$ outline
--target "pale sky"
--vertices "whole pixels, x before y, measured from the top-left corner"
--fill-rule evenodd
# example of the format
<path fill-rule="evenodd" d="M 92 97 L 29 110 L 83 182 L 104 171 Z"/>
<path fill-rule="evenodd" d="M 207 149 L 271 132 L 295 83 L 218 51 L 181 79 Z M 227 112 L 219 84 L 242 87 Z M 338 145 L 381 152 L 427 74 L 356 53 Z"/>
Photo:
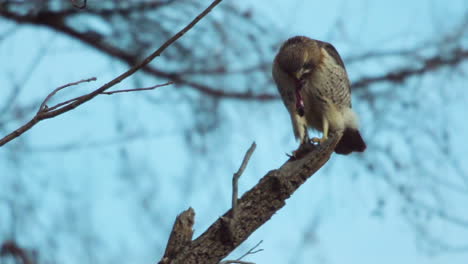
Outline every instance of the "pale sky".
<path fill-rule="evenodd" d="M 77 249 L 74 235 L 66 230 L 84 230 L 98 236 L 93 242 L 109 254 L 87 261 L 95 263 L 113 262 L 124 254 L 128 263 L 153 263 L 164 253 L 160 243 L 166 240 L 175 216 L 190 206 L 196 210 L 195 236 L 199 235 L 230 206 L 230 177 L 237 169 L 247 148 L 255 140 L 257 148 L 240 182 L 240 193 L 248 190 L 267 172 L 282 165 L 288 153 L 296 147 L 289 120 L 281 102 L 268 103 L 263 112 L 256 112 L 238 103 L 225 109 L 233 123 L 222 128 L 227 140 L 220 148 L 220 154 L 197 166 L 197 174 L 190 179 L 193 187 L 187 190 L 180 188 L 180 182 L 188 179 L 182 175 L 190 173 L 191 154 L 185 150 L 181 135 L 175 133 L 185 118 L 172 115 L 170 104 L 155 108 L 136 93 L 109 97 L 104 95 L 71 112 L 39 124 L 23 136 L 34 143 L 22 152 L 38 154 L 14 163 L 6 159 L 0 162 L 0 174 L 15 175 L 15 180 L 28 185 L 27 192 L 41 202 L 38 211 L 39 223 L 30 223 L 29 235 L 20 235 L 20 240 L 27 245 L 44 245 L 49 242 L 38 230 L 60 230 L 63 244 L 57 245 L 57 258 L 68 264 L 79 263 L 85 249 Z M 401 214 L 402 201 L 380 177 L 367 171 L 358 155 L 344 156 L 333 155 L 330 162 L 295 193 L 285 206 L 233 253 L 229 258 L 237 258 L 262 239 L 262 251 L 243 260 L 261 264 L 305 263 L 415 264 L 468 264 L 468 251 L 429 254 L 423 248 L 415 230 Z M 282 31 L 282 40 L 298 34 L 332 42 L 344 58 L 363 51 L 410 48 L 437 37 L 438 32 L 448 29 L 466 13 L 467 5 L 464 0 L 326 1 L 271 1 L 239 1 L 240 5 L 250 6 L 260 15 L 273 22 Z M 83 45 L 45 29 L 25 27 L 0 44 L 1 71 L 0 86 L 11 85 L 11 78 L 25 86 L 18 103 L 36 103 L 53 88 L 68 82 L 96 76 L 98 81 L 67 90 L 63 95 L 69 97 L 95 88 L 111 79 L 125 68 Z M 118 145 L 84 148 L 71 151 L 57 151 L 52 147 L 75 143 L 103 142 L 118 135 L 115 118 L 123 120 L 123 130 L 130 134 L 144 131 L 147 137 Z M 447 110 L 448 118 L 462 134 L 468 134 L 468 127 L 464 121 L 468 91 L 460 89 L 467 84 L 458 78 L 449 84 L 460 93 Z M 353 103 L 361 117 L 364 137 L 379 138 L 371 127 L 374 117 L 363 103 L 353 97 Z M 58 218 L 66 207 L 83 209 L 78 221 L 61 227 Z M 378 65 L 354 65 L 348 69 L 351 80 L 362 73 L 378 73 L 383 70 Z M 150 206 L 156 217 L 149 219 L 143 216 L 145 212 L 138 205 L 140 195 L 150 193 L 154 203 Z M 449 240 L 459 240 L 460 234 L 467 236 L 468 232 L 458 233 L 443 225 L 428 227 Z M 32 75 L 27 75 L 28 62 L 43 53 L 45 45 L 47 54 Z M 373 213 L 379 196 L 390 197 L 383 217 Z M 466 160 L 468 153 L 455 139 L 451 144 L 461 160 Z M 125 178 L 125 169 L 139 172 L 137 183 Z M 454 203 L 453 209 L 468 219 L 468 210 Z M 61 200 L 63 192 L 75 198 L 70 201 Z M 171 86 L 154 92 L 163 97 Z M 129 155 L 130 164 L 122 164 L 122 155 Z M 122 89 L 132 84 L 130 79 L 117 87 Z M 339 30 L 330 30 L 337 22 Z M 406 116 L 399 116 L 400 120 L 411 120 Z M 425 80 L 424 85 L 431 86 L 432 82 Z M 0 148 L 0 161 L 5 156 Z M 371 150 L 363 155 L 375 155 Z M 460 169 L 468 171 L 465 163 Z M 8 128 L 16 129 L 17 123 Z M 207 192 L 205 187 L 216 190 Z"/>

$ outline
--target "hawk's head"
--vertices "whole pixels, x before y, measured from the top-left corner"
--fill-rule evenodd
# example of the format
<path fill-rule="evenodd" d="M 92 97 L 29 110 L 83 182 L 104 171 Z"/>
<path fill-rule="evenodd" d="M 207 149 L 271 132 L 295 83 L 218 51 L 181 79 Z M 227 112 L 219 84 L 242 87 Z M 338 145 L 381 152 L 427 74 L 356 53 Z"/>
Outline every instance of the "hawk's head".
<path fill-rule="evenodd" d="M 312 71 L 320 63 L 321 59 L 321 54 L 319 45 L 316 41 L 306 37 L 301 36 L 297 36 L 289 39 L 283 44 L 280 50 L 275 59 L 281 69 L 292 78 L 296 80 L 301 80 L 303 76 Z"/>

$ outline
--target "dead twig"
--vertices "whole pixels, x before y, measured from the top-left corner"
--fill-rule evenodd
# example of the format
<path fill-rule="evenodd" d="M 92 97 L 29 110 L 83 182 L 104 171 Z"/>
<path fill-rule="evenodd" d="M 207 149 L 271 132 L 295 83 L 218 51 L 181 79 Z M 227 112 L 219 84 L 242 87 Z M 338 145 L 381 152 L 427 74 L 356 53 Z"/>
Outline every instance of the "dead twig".
<path fill-rule="evenodd" d="M 37 112 L 39 115 L 39 113 L 47 110 L 48 109 L 46 104 L 57 92 L 68 87 L 77 85 L 81 83 L 86 82 L 96 81 L 96 77 L 91 77 L 93 78 L 90 78 L 74 82 L 69 83 L 61 86 L 52 91 L 43 101 L 40 106 Z"/>
<path fill-rule="evenodd" d="M 249 148 L 244 156 L 243 160 L 240 167 L 236 173 L 234 173 L 232 180 L 232 204 L 231 215 L 226 217 L 222 217 L 223 222 L 227 233 L 226 237 L 227 237 L 226 241 L 236 241 L 235 233 L 233 228 L 234 224 L 237 219 L 237 213 L 238 191 L 238 181 L 245 169 L 256 147 L 255 141 Z"/>
<path fill-rule="evenodd" d="M 140 91 L 144 91 L 153 90 L 157 88 L 170 85 L 174 83 L 174 82 L 171 81 L 166 83 L 152 86 L 151 87 L 143 88 L 126 89 L 113 91 L 106 92 L 102 92 L 102 94 L 110 95 L 118 93 L 131 92 Z"/>
<path fill-rule="evenodd" d="M 126 89 L 113 91 L 107 92 L 102 92 L 101 94 L 111 95 L 113 94 L 127 92 L 142 91 L 153 90 L 160 87 L 169 85 L 175 83 L 173 82 L 167 82 L 167 83 L 156 85 L 151 87 L 143 88 Z M 62 106 L 81 99 L 83 97 L 87 95 L 83 95 L 65 101 L 57 104 L 51 107 L 47 108 L 48 111 L 51 111 L 56 109 Z"/>
<path fill-rule="evenodd" d="M 255 254 L 259 252 L 263 251 L 263 249 L 255 249 L 258 248 L 263 242 L 263 240 L 260 240 L 258 243 L 243 255 L 237 259 L 237 261 L 241 260 L 245 257 L 249 255 Z"/>
<path fill-rule="evenodd" d="M 235 219 L 236 214 L 236 210 L 238 198 L 238 181 L 241 176 L 243 173 L 256 147 L 256 143 L 254 141 L 247 151 L 244 157 L 240 167 L 238 171 L 233 175 L 232 184 L 232 191 L 233 189 L 232 196 L 232 206 L 233 214 L 232 218 Z"/>
<path fill-rule="evenodd" d="M 250 249 L 243 255 L 237 259 L 235 260 L 228 260 L 222 261 L 218 264 L 236 264 L 234 263 L 241 264 L 256 264 L 252 262 L 242 261 L 243 258 L 249 255 L 255 254 L 259 252 L 263 251 L 263 249 L 260 249 L 256 250 L 257 247 L 260 246 L 261 243 L 263 243 L 263 240 L 260 240 L 255 246 Z"/>

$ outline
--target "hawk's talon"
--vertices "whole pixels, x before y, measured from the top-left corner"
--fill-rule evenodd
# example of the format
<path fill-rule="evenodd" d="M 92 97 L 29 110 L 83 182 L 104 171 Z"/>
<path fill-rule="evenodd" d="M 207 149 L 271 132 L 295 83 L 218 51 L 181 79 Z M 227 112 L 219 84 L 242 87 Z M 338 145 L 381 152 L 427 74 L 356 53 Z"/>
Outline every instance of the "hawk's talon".
<path fill-rule="evenodd" d="M 311 139 L 311 142 L 319 144 L 322 144 L 324 143 L 329 139 L 326 137 L 319 138 L 315 137 Z"/>
<path fill-rule="evenodd" d="M 304 143 L 301 143 L 299 147 L 294 151 L 292 152 L 292 156 L 289 156 L 289 160 L 292 161 L 301 159 L 305 156 L 310 152 L 314 150 L 316 146 L 310 143 L 310 141 L 308 141 Z"/>

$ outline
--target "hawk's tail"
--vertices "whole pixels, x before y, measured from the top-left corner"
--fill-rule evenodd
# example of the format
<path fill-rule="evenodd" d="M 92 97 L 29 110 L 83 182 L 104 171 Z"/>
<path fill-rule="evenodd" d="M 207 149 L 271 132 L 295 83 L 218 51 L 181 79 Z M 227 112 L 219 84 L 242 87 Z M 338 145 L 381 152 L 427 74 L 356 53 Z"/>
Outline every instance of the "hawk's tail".
<path fill-rule="evenodd" d="M 338 154 L 349 154 L 352 152 L 362 152 L 366 149 L 366 145 L 360 134 L 359 130 L 354 129 L 350 128 L 346 128 L 341 139 L 335 148 L 335 152 Z"/>

